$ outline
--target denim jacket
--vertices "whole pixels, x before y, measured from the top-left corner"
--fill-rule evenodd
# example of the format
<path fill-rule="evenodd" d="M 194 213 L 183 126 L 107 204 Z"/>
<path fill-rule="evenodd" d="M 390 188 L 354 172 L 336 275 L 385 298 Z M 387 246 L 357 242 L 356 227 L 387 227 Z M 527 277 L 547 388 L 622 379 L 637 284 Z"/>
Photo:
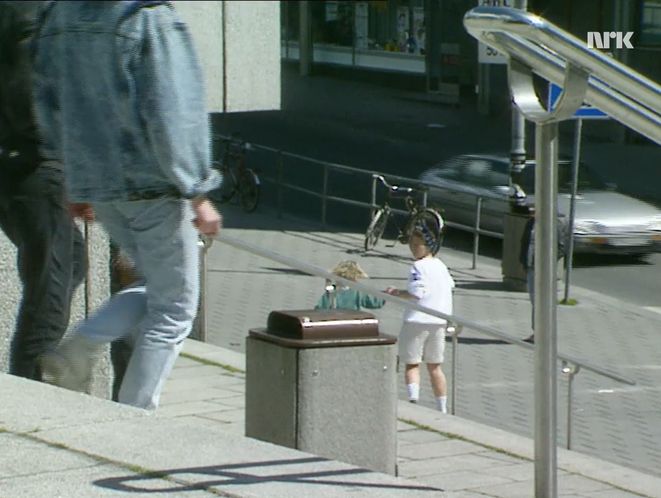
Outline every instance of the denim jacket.
<path fill-rule="evenodd" d="M 42 155 L 63 161 L 69 198 L 73 202 L 101 202 L 146 199 L 167 195 L 189 198 L 206 193 L 219 185 L 221 176 L 210 166 L 210 133 L 201 71 L 189 32 L 169 5 L 135 6 L 136 2 L 102 1 L 56 1 L 45 10 L 36 28 L 33 47 L 35 112 L 43 143 Z"/>

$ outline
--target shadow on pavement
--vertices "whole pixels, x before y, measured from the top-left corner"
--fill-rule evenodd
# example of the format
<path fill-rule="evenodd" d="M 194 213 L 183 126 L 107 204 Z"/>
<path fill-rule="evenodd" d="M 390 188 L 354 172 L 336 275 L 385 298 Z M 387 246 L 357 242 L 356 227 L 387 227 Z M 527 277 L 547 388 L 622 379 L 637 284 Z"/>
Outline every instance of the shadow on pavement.
<path fill-rule="evenodd" d="M 459 289 L 474 290 L 497 291 L 504 291 L 508 290 L 502 281 L 472 281 L 470 282 L 456 282 L 456 288 Z"/>
<path fill-rule="evenodd" d="M 225 487 L 241 485 L 277 483 L 293 483 L 362 488 L 426 491 L 437 493 L 443 489 L 420 485 L 401 485 L 337 480 L 338 477 L 373 473 L 369 470 L 357 468 L 336 470 L 273 474 L 260 475 L 247 469 L 320 463 L 329 461 L 319 457 L 303 458 L 210 466 L 185 468 L 146 472 L 139 475 L 131 475 L 101 479 L 93 482 L 99 487 L 132 493 L 160 493 L 208 490 L 215 487 Z M 168 488 L 156 483 L 149 483 L 155 480 L 165 480 L 173 485 Z M 191 476 L 198 476 L 206 479 L 199 482 L 190 482 Z"/>
<path fill-rule="evenodd" d="M 459 337 L 457 342 L 461 344 L 484 345 L 507 345 L 509 346 L 513 344 L 503 340 L 495 339 L 479 338 L 463 337 Z M 446 342 L 452 342 L 452 338 L 447 336 L 446 337 Z"/>
<path fill-rule="evenodd" d="M 575 254 L 573 260 L 573 266 L 578 267 L 585 267 L 618 266 L 654 266 L 653 263 L 646 260 L 646 255 L 636 255 L 590 254 Z"/>

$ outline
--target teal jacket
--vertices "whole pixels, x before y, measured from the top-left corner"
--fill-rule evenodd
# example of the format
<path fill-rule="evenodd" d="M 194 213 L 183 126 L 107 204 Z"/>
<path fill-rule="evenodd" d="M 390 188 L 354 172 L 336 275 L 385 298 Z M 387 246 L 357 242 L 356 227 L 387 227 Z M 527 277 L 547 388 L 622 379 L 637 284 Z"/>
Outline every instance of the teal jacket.
<path fill-rule="evenodd" d="M 383 307 L 385 303 L 385 300 L 371 296 L 350 288 L 345 288 L 336 290 L 335 295 L 336 309 L 361 310 L 362 308 L 375 309 Z M 314 309 L 332 309 L 332 294 L 326 291 L 320 298 Z"/>

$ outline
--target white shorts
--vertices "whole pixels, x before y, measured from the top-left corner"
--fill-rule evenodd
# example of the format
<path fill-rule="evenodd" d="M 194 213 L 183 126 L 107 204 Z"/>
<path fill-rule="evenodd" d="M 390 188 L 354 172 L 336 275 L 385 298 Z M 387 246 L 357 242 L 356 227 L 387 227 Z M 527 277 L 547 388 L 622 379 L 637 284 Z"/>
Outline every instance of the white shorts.
<path fill-rule="evenodd" d="M 399 359 L 400 363 L 409 364 L 418 364 L 422 362 L 435 364 L 444 362 L 445 340 L 445 336 L 446 324 L 436 324 L 409 322 L 405 322 L 400 333 L 398 343 Z"/>

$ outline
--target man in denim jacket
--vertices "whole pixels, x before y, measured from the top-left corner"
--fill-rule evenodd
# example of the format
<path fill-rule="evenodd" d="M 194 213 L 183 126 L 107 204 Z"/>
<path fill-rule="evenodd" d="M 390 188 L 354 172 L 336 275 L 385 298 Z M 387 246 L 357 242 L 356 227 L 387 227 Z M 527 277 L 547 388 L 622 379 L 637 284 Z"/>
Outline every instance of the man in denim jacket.
<path fill-rule="evenodd" d="M 43 11 L 34 39 L 34 89 L 37 119 L 44 138 L 44 149 L 64 163 L 67 191 L 75 213 L 88 216 L 93 212 L 115 242 L 129 255 L 145 282 L 146 302 L 145 312 L 132 315 L 132 323 L 118 317 L 118 323 L 90 320 L 78 328 L 70 339 L 44 359 L 44 369 L 56 384 L 83 391 L 92 365 L 104 342 L 131 334 L 133 325 L 139 327 L 134 348 L 119 394 L 119 401 L 147 409 L 156 409 L 161 390 L 196 315 L 199 289 L 197 231 L 211 237 L 220 231 L 220 216 L 204 194 L 220 185 L 220 177 L 210 166 L 210 137 L 201 69 L 187 29 L 167 2 L 56 1 Z M 119 322 L 122 330 L 113 330 Z"/>

